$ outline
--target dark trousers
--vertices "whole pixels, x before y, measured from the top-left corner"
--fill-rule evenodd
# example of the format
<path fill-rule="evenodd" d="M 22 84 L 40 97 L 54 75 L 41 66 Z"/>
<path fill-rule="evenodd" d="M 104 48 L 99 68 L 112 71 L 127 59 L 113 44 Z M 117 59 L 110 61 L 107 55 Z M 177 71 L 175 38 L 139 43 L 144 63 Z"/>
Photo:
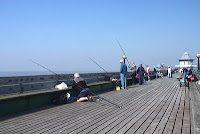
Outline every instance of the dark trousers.
<path fill-rule="evenodd" d="M 137 73 L 133 72 L 132 77 L 132 84 L 134 84 L 135 86 L 136 82 L 136 77 L 135 79 L 136 74 Z"/>
<path fill-rule="evenodd" d="M 139 85 L 142 85 L 143 81 L 143 78 L 139 78 Z"/>

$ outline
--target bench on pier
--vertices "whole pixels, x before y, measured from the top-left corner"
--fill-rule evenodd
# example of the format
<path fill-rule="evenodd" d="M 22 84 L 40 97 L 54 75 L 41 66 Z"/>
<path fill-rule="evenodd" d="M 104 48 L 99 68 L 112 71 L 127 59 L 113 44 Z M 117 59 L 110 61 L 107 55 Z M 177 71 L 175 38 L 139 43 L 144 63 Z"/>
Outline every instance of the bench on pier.
<path fill-rule="evenodd" d="M 200 132 L 200 111 L 199 113 L 200 109 L 200 85 L 198 85 L 194 82 L 190 82 L 190 91 L 191 103 L 193 114 L 194 128 L 195 134 L 199 134 Z"/>
<path fill-rule="evenodd" d="M 196 79 L 200 80 L 200 72 L 195 73 L 194 75 Z"/>

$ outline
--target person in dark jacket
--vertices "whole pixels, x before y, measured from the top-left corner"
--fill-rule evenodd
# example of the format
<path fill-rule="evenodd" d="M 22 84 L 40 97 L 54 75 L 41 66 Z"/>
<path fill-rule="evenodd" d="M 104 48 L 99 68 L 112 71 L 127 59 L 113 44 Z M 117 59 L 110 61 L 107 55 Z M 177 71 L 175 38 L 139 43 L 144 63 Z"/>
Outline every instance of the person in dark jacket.
<path fill-rule="evenodd" d="M 91 96 L 89 96 L 90 92 L 90 90 L 85 81 L 77 72 L 76 74 L 75 72 L 73 81 L 72 86 L 72 88 L 78 91 L 80 91 L 79 96 L 78 94 L 77 102 L 80 102 L 88 100 L 89 101 L 95 101 L 95 98 Z"/>
<path fill-rule="evenodd" d="M 137 72 L 139 76 L 139 84 L 142 85 L 145 72 L 144 67 L 143 69 L 142 65 L 141 63 L 139 68 L 138 66 Z"/>
<path fill-rule="evenodd" d="M 123 63 L 123 60 L 120 60 L 121 65 L 120 70 L 121 81 L 122 89 L 126 89 L 126 79 L 127 71 L 127 67 L 125 63 Z"/>

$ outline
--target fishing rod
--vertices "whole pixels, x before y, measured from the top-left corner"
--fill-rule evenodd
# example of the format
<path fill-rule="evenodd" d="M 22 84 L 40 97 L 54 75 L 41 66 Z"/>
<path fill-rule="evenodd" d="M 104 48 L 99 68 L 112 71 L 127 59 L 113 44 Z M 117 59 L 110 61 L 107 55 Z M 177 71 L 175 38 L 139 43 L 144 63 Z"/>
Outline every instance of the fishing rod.
<path fill-rule="evenodd" d="M 124 55 L 126 56 L 126 55 L 122 47 L 117 39 L 118 38 L 115 38 L 121 49 Z M 130 67 L 130 64 L 128 58 L 126 57 L 127 60 Z"/>
<path fill-rule="evenodd" d="M 148 64 L 146 64 L 139 59 L 140 58 L 134 57 L 137 59 L 141 62 L 146 66 Z"/>
<path fill-rule="evenodd" d="M 30 59 L 28 60 L 30 61 L 45 69 L 54 74 L 58 76 L 61 76 L 56 73 L 41 65 Z"/>
<path fill-rule="evenodd" d="M 104 70 L 105 73 L 109 73 L 104 69 L 96 62 L 91 58 L 89 56 L 88 58 L 101 68 L 103 70 Z"/>
<path fill-rule="evenodd" d="M 104 100 L 118 107 L 118 108 L 122 108 L 120 106 L 112 102 L 111 102 L 104 98 L 99 96 L 99 95 L 96 94 L 90 91 L 89 90 L 90 93 L 96 96 L 100 99 Z M 77 84 L 77 86 L 78 86 L 78 85 Z"/>
<path fill-rule="evenodd" d="M 45 69 L 60 77 L 64 79 L 67 79 L 63 77 L 64 76 L 58 75 L 58 74 L 43 66 L 38 63 L 34 62 L 34 61 L 29 59 L 30 61 Z M 99 96 L 96 94 L 90 91 L 89 90 L 90 93 L 96 96 L 100 99 L 104 100 L 110 103 L 111 104 L 112 104 L 118 107 L 118 108 L 122 108 L 120 106 L 112 102 L 111 102 L 104 98 Z M 82 89 L 84 88 L 76 84 L 76 86 Z"/>

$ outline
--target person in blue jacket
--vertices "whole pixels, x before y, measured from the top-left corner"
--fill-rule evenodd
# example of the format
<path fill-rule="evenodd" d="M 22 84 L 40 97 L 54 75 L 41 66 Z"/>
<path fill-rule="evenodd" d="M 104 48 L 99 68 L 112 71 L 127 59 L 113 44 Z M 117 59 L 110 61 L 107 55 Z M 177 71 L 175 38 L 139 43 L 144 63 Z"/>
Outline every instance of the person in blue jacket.
<path fill-rule="evenodd" d="M 127 68 L 126 64 L 122 61 L 124 60 L 120 60 L 121 65 L 120 70 L 121 81 L 122 89 L 127 89 L 126 82 Z"/>
<path fill-rule="evenodd" d="M 142 85 L 145 72 L 144 67 L 143 69 L 142 65 L 141 63 L 139 68 L 138 68 L 137 72 L 139 76 L 139 84 Z"/>

